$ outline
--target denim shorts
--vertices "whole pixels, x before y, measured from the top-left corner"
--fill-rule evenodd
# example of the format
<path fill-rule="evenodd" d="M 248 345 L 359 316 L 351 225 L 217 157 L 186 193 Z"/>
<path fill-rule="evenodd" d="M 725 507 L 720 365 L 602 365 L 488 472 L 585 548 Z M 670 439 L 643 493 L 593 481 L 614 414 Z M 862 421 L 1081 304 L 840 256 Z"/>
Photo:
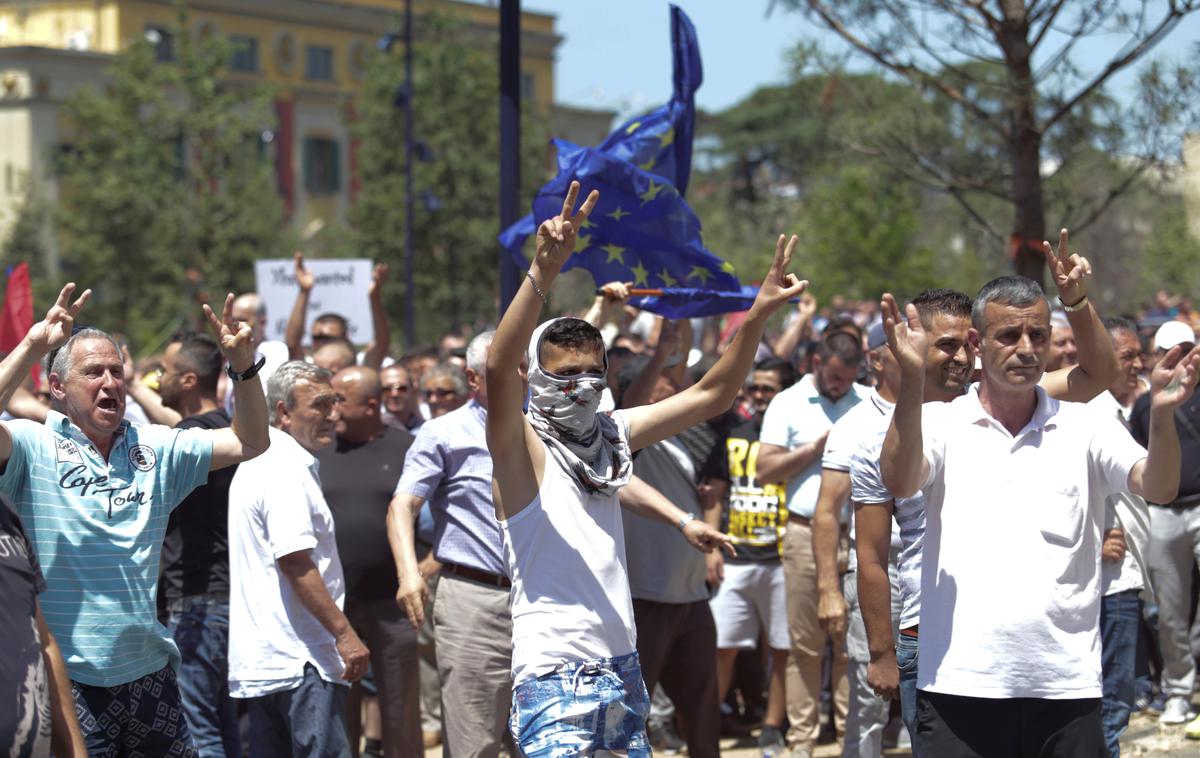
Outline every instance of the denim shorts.
<path fill-rule="evenodd" d="M 632 758 L 652 755 L 645 728 L 650 701 L 635 652 L 620 657 L 564 663 L 552 671 L 539 677 L 525 680 L 514 687 L 510 727 L 514 740 L 527 758 L 560 758 L 591 755 L 599 750 L 623 750 Z"/>

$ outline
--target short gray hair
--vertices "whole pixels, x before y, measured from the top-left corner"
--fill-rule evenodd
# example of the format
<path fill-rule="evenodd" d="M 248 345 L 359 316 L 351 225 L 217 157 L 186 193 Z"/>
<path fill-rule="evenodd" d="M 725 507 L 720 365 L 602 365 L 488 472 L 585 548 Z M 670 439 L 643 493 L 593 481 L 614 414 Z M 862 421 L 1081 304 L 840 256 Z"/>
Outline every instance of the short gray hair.
<path fill-rule="evenodd" d="M 466 349 L 466 367 L 481 376 L 485 373 L 488 351 L 495 335 L 495 330 L 487 330 L 473 338 Z"/>
<path fill-rule="evenodd" d="M 277 404 L 282 401 L 286 410 L 291 411 L 295 406 L 294 387 L 300 381 L 330 384 L 332 375 L 328 370 L 301 360 L 293 360 L 280 365 L 271 375 L 267 383 L 267 402 L 269 414 L 269 424 L 274 425 L 277 420 Z"/>
<path fill-rule="evenodd" d="M 439 363 L 425 372 L 421 381 L 423 391 L 432 379 L 439 378 L 449 378 L 453 384 L 457 394 L 466 395 L 469 391 L 464 371 L 456 365 L 449 363 Z"/>
<path fill-rule="evenodd" d="M 49 373 L 56 374 L 60 377 L 60 381 L 64 381 L 73 364 L 72 356 L 74 344 L 78 341 L 93 339 L 101 339 L 106 340 L 114 347 L 119 357 L 124 358 L 121 346 L 113 336 L 102 330 L 91 327 L 84 327 L 71 335 L 65 343 L 55 350 L 49 363 Z"/>
<path fill-rule="evenodd" d="M 1026 277 L 1014 275 L 1008 275 L 996 278 L 988 282 L 981 288 L 974 301 L 971 315 L 972 325 L 979 333 L 984 333 L 986 307 L 990 303 L 994 303 L 1019 307 L 1029 306 L 1040 300 L 1045 303 L 1045 296 L 1037 282 Z"/>

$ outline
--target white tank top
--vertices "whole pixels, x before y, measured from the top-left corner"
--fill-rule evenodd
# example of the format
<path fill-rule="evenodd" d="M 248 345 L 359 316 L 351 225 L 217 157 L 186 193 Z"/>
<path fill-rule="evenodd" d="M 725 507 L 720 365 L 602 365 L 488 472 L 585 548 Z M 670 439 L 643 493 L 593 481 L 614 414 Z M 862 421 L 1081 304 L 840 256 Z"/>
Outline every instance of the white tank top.
<path fill-rule="evenodd" d="M 622 518 L 617 494 L 602 495 L 585 492 L 547 450 L 543 480 L 537 498 L 515 516 L 501 521 L 505 558 L 512 582 L 511 607 L 513 626 L 512 668 L 514 683 L 547 673 L 562 663 L 621 656 L 634 652 L 636 636 L 626 563 Z"/>

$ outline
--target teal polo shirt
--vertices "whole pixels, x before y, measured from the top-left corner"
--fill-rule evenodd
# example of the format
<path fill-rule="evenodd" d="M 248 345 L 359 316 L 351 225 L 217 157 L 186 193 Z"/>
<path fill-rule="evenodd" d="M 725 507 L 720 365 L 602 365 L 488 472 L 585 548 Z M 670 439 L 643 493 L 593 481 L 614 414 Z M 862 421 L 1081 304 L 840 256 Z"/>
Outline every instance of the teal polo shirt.
<path fill-rule="evenodd" d="M 61 649 L 71 679 L 85 685 L 112 686 L 127 683 L 179 661 L 179 653 L 167 630 L 157 621 L 155 603 L 161 547 L 170 512 L 193 489 L 207 480 L 212 450 L 211 430 L 177 430 L 163 426 L 144 426 L 122 421 L 107 462 L 79 428 L 60 413 L 51 411 L 44 425 L 26 420 L 4 422 L 13 439 L 13 452 L 0 477 L 0 488 L 12 498 L 38 554 L 48 589 L 39 598 L 43 614 Z"/>

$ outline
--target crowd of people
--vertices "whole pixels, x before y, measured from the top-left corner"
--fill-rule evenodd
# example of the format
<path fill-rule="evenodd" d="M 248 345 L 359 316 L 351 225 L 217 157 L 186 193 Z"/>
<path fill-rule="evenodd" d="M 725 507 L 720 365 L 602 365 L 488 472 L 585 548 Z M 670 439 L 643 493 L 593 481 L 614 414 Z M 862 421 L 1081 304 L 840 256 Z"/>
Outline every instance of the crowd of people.
<path fill-rule="evenodd" d="M 494 331 L 448 334 L 436 345 L 393 356 L 380 294 L 388 271 L 378 266 L 369 288 L 375 339 L 356 347 L 343 317 L 331 312 L 304 326 L 313 279 L 296 255 L 297 298 L 283 341 L 263 339 L 267 316 L 256 294 L 230 295 L 202 330 L 176 333 L 160 353 L 135 361 L 119 336 L 74 325 L 90 294 L 71 285 L 0 365 L 0 592 L 0 630 L 11 652 L 0 658 L 0 748 L 19 756 L 416 756 L 441 743 L 444 756 L 648 755 L 651 750 L 717 757 L 721 735 L 751 735 L 768 755 L 810 756 L 825 730 L 847 756 L 878 757 L 886 744 L 910 744 L 916 756 L 1117 756 L 1130 713 L 1147 708 L 1200 739 L 1191 699 L 1196 680 L 1196 574 L 1200 545 L 1200 406 L 1193 397 L 1200 361 L 1190 304 L 1161 292 L 1137 319 L 1101 316 L 1087 298 L 1091 267 L 1061 240 L 1045 249 L 1054 298 L 1030 280 L 1008 275 L 985 283 L 974 297 L 947 289 L 821 306 L 787 270 L 798 239 L 781 237 L 753 307 L 744 314 L 671 322 L 631 307 L 626 283 L 606 283 L 587 312 L 541 321 L 556 279 L 597 199 L 570 189 L 561 214 L 541 225 L 530 272 Z"/>

